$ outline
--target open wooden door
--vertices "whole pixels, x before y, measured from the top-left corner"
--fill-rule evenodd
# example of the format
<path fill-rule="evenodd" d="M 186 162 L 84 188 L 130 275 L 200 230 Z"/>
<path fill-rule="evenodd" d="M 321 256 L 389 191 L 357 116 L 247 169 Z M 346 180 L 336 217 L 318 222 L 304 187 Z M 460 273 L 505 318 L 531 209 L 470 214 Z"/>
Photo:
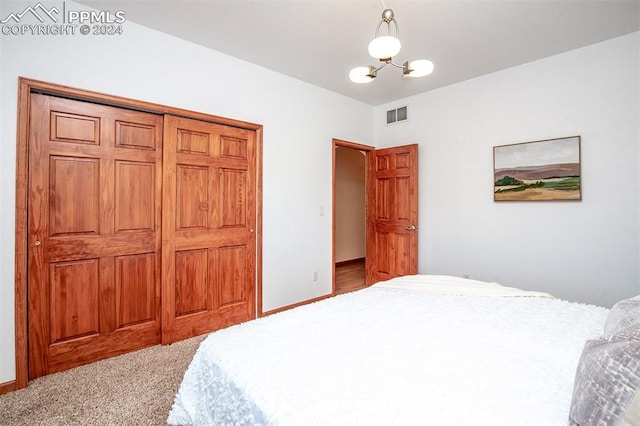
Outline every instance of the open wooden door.
<path fill-rule="evenodd" d="M 366 255 L 367 261 L 366 284 L 370 285 L 376 282 L 399 276 L 417 274 L 418 221 L 418 144 L 408 145 L 371 151 L 367 153 L 368 173 L 367 182 L 367 242 Z"/>
<path fill-rule="evenodd" d="M 254 230 L 256 219 L 256 132 L 248 130 L 167 115 L 165 119 L 163 172 L 163 254 L 162 343 L 166 344 L 255 318 L 255 292 L 256 238 Z"/>

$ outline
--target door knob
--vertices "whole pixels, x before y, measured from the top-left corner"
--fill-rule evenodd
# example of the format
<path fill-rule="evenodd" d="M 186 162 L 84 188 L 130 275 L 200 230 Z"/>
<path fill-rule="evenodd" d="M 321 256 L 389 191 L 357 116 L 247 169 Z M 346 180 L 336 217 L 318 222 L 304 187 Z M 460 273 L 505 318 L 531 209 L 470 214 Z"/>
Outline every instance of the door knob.
<path fill-rule="evenodd" d="M 36 246 L 40 246 L 41 245 L 41 241 L 37 240 L 34 242 L 35 247 Z"/>
<path fill-rule="evenodd" d="M 418 229 L 418 227 L 413 225 L 409 225 L 411 226 L 406 226 L 405 229 L 409 231 L 413 231 L 417 229 Z"/>

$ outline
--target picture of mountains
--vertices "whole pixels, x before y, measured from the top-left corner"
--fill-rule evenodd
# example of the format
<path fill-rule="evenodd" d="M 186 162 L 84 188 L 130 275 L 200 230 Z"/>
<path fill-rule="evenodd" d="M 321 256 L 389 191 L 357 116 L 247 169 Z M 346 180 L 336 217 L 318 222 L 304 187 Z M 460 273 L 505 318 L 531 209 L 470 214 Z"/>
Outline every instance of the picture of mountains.
<path fill-rule="evenodd" d="M 516 179 L 525 180 L 530 180 L 549 179 L 565 177 L 580 177 L 580 163 L 564 163 L 562 164 L 555 164 L 539 166 L 519 167 L 495 170 L 495 180 L 497 181 L 506 176 L 510 176 Z"/>
<path fill-rule="evenodd" d="M 581 200 L 580 136 L 500 146 L 494 147 L 494 201 L 536 201 L 559 200 Z"/>

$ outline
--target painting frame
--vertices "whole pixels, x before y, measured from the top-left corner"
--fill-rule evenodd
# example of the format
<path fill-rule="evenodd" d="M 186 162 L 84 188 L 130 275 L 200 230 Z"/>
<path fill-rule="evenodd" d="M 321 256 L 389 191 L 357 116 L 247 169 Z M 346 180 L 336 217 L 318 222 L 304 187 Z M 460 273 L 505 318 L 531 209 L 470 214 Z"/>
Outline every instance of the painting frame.
<path fill-rule="evenodd" d="M 582 201 L 581 149 L 581 135 L 573 136 L 495 146 L 493 148 L 494 178 L 494 201 L 498 202 L 507 201 Z"/>

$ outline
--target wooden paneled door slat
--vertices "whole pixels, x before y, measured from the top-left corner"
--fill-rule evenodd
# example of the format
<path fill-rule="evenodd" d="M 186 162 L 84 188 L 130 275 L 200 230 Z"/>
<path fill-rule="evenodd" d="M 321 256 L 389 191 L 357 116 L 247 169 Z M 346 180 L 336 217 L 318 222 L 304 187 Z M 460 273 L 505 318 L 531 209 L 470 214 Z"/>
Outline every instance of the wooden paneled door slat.
<path fill-rule="evenodd" d="M 162 342 L 166 344 L 251 319 L 255 318 L 256 216 L 256 132 L 174 116 L 165 116 L 163 174 L 163 225 L 162 274 L 163 278 L 162 319 Z"/>
<path fill-rule="evenodd" d="M 367 178 L 367 235 L 366 254 L 367 262 L 366 281 L 367 285 L 398 276 L 417 274 L 418 221 L 418 144 L 368 151 L 367 156 L 368 171 Z"/>
<path fill-rule="evenodd" d="M 29 161 L 27 230 L 28 242 L 28 330 L 30 379 L 154 344 L 160 343 L 160 291 L 162 148 L 163 116 L 33 93 L 31 97 L 28 148 Z"/>

